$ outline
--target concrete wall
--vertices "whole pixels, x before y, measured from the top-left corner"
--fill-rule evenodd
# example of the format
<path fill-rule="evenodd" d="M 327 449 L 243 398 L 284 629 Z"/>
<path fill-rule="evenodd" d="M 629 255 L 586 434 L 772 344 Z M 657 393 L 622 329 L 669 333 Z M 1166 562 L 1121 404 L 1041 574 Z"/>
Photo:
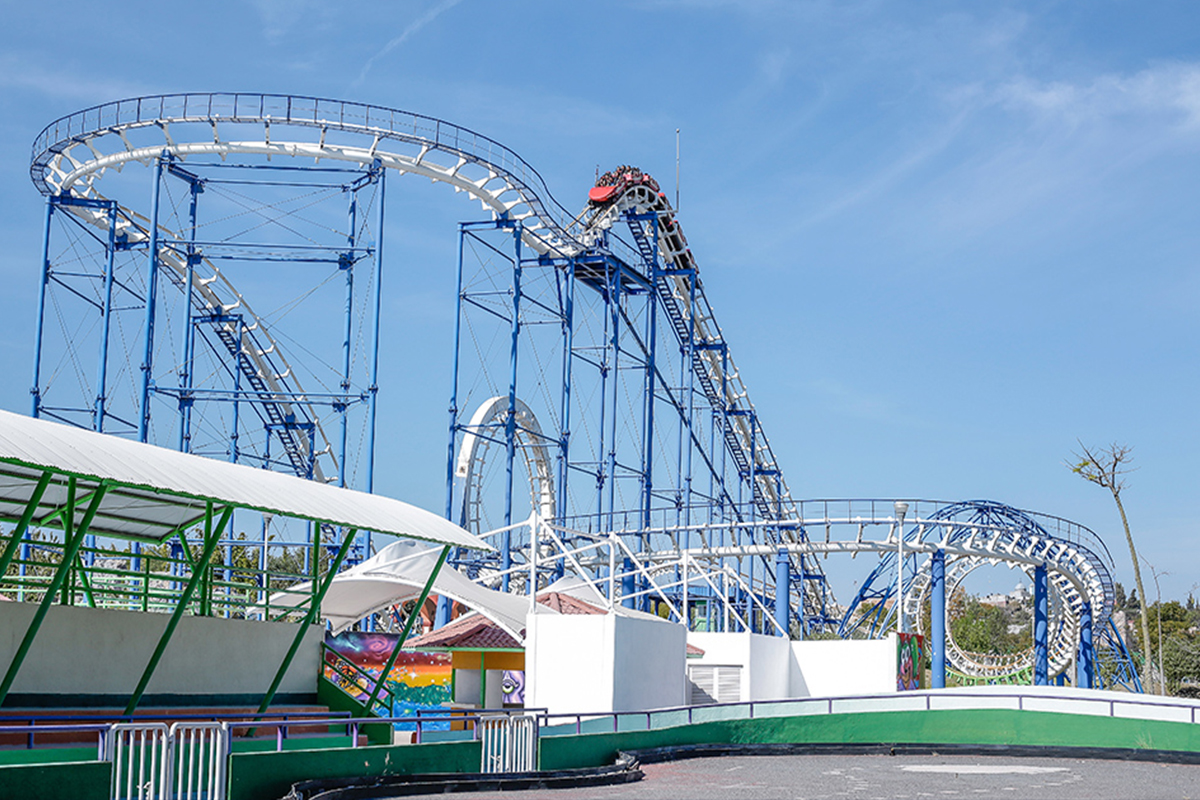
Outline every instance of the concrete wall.
<path fill-rule="evenodd" d="M 747 633 L 690 632 L 688 642 L 706 651 L 702 658 L 688 660 L 688 664 L 742 666 L 740 701 L 763 700 L 815 696 L 840 696 L 869 693 L 886 693 L 896 691 L 896 643 L 894 637 L 881 640 L 819 641 L 790 641 L 784 638 Z"/>
<path fill-rule="evenodd" d="M 52 605 L 10 691 L 16 700 L 29 695 L 108 696 L 121 704 L 133 692 L 169 619 L 168 615 Z M 146 691 L 148 701 L 155 695 L 226 697 L 240 703 L 236 696 L 260 696 L 266 692 L 296 633 L 296 625 L 186 616 L 180 622 Z M 323 627 L 312 625 L 278 691 L 284 695 L 315 695 Z M 35 603 L 0 602 L 0 667 L 7 669 L 36 611 Z"/>
<path fill-rule="evenodd" d="M 790 697 L 790 666 L 793 657 L 789 639 L 783 637 L 749 634 L 750 669 L 749 674 L 748 699 L 755 700 L 776 699 Z"/>
<path fill-rule="evenodd" d="M 682 625 L 669 622 L 609 615 L 615 624 L 613 644 L 613 710 L 622 711 L 680 706 L 686 704 L 686 630 Z"/>
<path fill-rule="evenodd" d="M 532 614 L 527 618 L 526 661 L 526 707 L 549 708 L 552 713 L 600 712 L 681 706 L 685 701 L 685 658 L 686 634 L 682 626 L 664 621 L 628 618 L 615 615 L 572 615 Z"/>
<path fill-rule="evenodd" d="M 704 657 L 688 659 L 689 664 L 741 666 L 741 701 L 789 698 L 791 652 L 788 639 L 745 632 L 728 633 L 712 632 L 690 632 L 687 641 L 705 651 Z"/>
<path fill-rule="evenodd" d="M 791 641 L 790 697 L 813 696 L 817 697 L 896 692 L 896 640 L 893 634 L 884 640 Z"/>
<path fill-rule="evenodd" d="M 612 711 L 613 701 L 613 671 L 609 615 L 575 615 L 531 614 L 527 617 L 526 640 L 526 707 L 547 708 L 553 713 Z"/>

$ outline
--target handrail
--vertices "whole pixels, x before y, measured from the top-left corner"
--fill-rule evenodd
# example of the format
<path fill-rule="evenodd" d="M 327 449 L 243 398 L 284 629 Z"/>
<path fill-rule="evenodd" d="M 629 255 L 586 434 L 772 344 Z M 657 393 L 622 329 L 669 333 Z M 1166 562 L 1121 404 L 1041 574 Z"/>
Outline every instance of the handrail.
<path fill-rule="evenodd" d="M 1200 703 L 1183 698 L 1142 699 L 1145 695 L 1108 692 L 1081 694 L 1073 689 L 1063 693 L 1045 692 L 988 692 L 975 690 L 959 691 L 941 689 L 911 691 L 881 694 L 769 699 L 708 704 L 696 706 L 676 706 L 640 711 L 615 712 L 549 713 L 539 715 L 544 728 L 551 728 L 555 719 L 574 720 L 575 735 L 584 733 L 582 726 L 584 721 L 612 720 L 611 732 L 622 730 L 653 730 L 653 716 L 686 714 L 686 724 L 692 724 L 698 710 L 738 710 L 740 714 L 718 717 L 722 719 L 755 719 L 756 709 L 786 707 L 815 706 L 827 715 L 837 713 L 883 713 L 912 708 L 840 708 L 835 710 L 835 705 L 873 701 L 892 701 L 921 698 L 924 711 L 938 710 L 939 700 L 953 698 L 954 702 L 945 708 L 964 709 L 963 701 L 974 699 L 1015 701 L 1017 710 L 1035 710 L 1027 707 L 1030 701 L 1094 704 L 1107 705 L 1107 716 L 1115 717 L 1118 708 L 1141 707 L 1187 709 L 1189 722 L 1196 724 Z M 621 721 L 626 720 L 644 720 L 644 727 L 621 727 Z M 571 735 L 567 733 L 542 732 L 541 736 Z M 1159 717 L 1131 717 L 1145 719 L 1159 719 Z M 673 727 L 681 723 L 674 722 L 664 727 Z"/>
<path fill-rule="evenodd" d="M 149 553 L 136 554 L 109 546 L 80 547 L 77 569 L 71 570 L 64 591 L 69 604 L 159 612 L 173 610 L 185 584 L 196 567 L 186 555 L 182 557 Z M 189 604 L 189 610 L 196 615 L 242 617 L 263 614 L 270 620 L 285 619 L 306 611 L 312 593 L 292 588 L 311 576 L 250 566 L 211 562 L 201 566 L 208 574 Z M 15 595 L 18 600 L 39 599 L 44 592 L 48 579 L 61 559 L 64 544 L 51 540 L 29 540 L 30 554 L 28 558 L 17 557 L 12 560 L 5 575 L 0 575 L 0 588 Z M 258 596 L 265 591 L 268 599 L 272 593 L 299 594 L 302 601 L 296 606 L 272 607 L 259 601 Z M 220 546 L 230 545 L 248 550 L 259 550 L 263 544 L 239 540 L 222 540 Z M 270 547 L 311 547 L 305 543 L 272 543 Z M 142 568 L 134 571 L 133 564 L 140 559 Z M 227 581 L 222 574 L 227 571 L 231 574 Z"/>
<path fill-rule="evenodd" d="M 337 674 L 340 667 L 347 669 L 352 673 L 352 677 L 341 674 L 341 676 L 354 681 L 355 687 L 364 690 L 369 697 L 376 684 L 380 683 L 379 690 L 388 698 L 386 703 L 378 696 L 370 709 L 359 697 L 351 694 L 341 683 L 325 678 L 370 713 L 374 714 L 374 706 L 386 709 L 389 717 L 394 715 L 396 698 L 394 692 L 388 687 L 385 675 L 375 676 L 363 669 L 330 646 L 325 641 L 321 643 L 322 660 L 322 676 L 327 668 Z M 355 678 L 361 678 L 367 685 L 360 685 Z M 331 655 L 335 658 L 331 662 L 327 657 Z"/>
<path fill-rule="evenodd" d="M 289 739 L 289 729 L 333 725 L 338 726 L 345 725 L 351 740 L 351 747 L 357 747 L 359 727 L 366 721 L 351 716 L 346 712 L 314 712 L 310 714 L 283 715 L 279 714 L 266 714 L 255 717 L 246 714 L 208 715 L 138 715 L 134 717 L 113 718 L 111 722 L 97 722 L 43 725 L 34 724 L 14 725 L 0 724 L 0 736 L 26 735 L 25 749 L 36 749 L 36 735 L 93 732 L 98 734 L 98 760 L 103 760 L 106 735 L 113 726 L 131 723 L 149 723 L 160 721 L 190 722 L 201 721 L 225 722 L 231 732 L 236 729 L 247 729 L 252 732 L 258 729 L 266 728 L 275 730 L 276 751 L 282 750 L 284 740 Z M 262 719 L 269 716 L 286 717 L 281 719 Z"/>
<path fill-rule="evenodd" d="M 320 97 L 251 93 L 179 93 L 123 99 L 94 106 L 52 121 L 37 135 L 32 146 L 30 173 L 35 186 L 45 195 L 52 191 L 44 176 L 49 161 L 66 149 L 90 137 L 115 130 L 181 123 L 270 123 L 365 134 L 421 146 L 430 145 L 482 166 L 515 182 L 540 220 L 566 239 L 573 215 L 554 199 L 541 175 L 515 152 L 487 136 L 443 120 L 397 109 Z"/>

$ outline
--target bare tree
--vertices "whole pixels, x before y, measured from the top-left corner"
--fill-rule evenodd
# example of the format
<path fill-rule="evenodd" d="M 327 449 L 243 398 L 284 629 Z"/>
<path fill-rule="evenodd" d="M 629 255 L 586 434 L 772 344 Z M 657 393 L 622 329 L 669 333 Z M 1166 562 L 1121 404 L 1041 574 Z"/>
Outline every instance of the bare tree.
<path fill-rule="evenodd" d="M 1140 571 L 1139 560 L 1121 498 L 1121 493 L 1125 487 L 1124 475 L 1131 471 L 1131 447 L 1114 443 L 1105 448 L 1094 450 L 1090 449 L 1080 441 L 1080 452 L 1072 452 L 1073 460 L 1067 464 L 1074 472 L 1086 480 L 1109 490 L 1115 502 L 1120 515 L 1132 560 L 1137 593 L 1141 600 L 1141 625 L 1145 662 L 1143 669 L 1143 681 L 1148 692 L 1154 693 L 1154 675 L 1152 665 L 1152 653 L 1147 610 L 1148 605 Z"/>

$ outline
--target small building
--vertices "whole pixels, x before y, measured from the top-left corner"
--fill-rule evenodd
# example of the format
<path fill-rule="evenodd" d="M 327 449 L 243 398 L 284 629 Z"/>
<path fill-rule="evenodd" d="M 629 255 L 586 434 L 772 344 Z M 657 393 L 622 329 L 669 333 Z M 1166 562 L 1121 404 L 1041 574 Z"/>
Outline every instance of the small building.
<path fill-rule="evenodd" d="M 408 640 L 403 649 L 430 652 L 445 652 L 451 655 L 452 683 L 452 702 L 454 707 L 499 709 L 524 706 L 525 645 L 490 619 L 478 613 L 469 613 L 436 630 Z"/>

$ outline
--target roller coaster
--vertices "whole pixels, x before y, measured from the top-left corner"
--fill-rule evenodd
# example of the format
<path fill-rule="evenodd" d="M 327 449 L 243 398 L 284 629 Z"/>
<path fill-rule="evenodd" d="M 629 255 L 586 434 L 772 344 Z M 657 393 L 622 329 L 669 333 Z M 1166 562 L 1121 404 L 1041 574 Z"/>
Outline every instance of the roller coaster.
<path fill-rule="evenodd" d="M 492 556 L 455 553 L 450 562 L 477 581 L 509 591 L 527 592 L 565 578 L 588 581 L 607 599 L 671 617 L 696 629 L 876 637 L 909 626 L 945 639 L 948 667 L 968 681 L 1048 680 L 1075 671 L 1078 684 L 1140 688 L 1132 661 L 1112 619 L 1114 563 L 1100 538 L 1082 525 L 989 502 L 794 500 L 732 355 L 673 207 L 650 174 L 622 166 L 599 178 L 578 214 L 558 204 L 537 172 L 517 154 L 486 136 L 438 119 L 387 108 L 318 98 L 256 94 L 176 94 L 116 101 L 77 112 L 48 125 L 33 143 L 30 175 L 47 200 L 30 414 L 333 483 L 373 489 L 381 332 L 385 199 L 389 176 L 425 177 L 479 201 L 487 218 L 459 224 L 454 353 L 446 463 L 446 516 L 498 545 Z M 967 652 L 942 630 L 925 631 L 925 609 L 981 567 L 1000 564 L 1020 569 L 1034 581 L 1039 615 L 1031 648 L 1007 655 Z M 849 604 L 837 604 L 819 558 L 835 553 L 879 557 Z M 135 198 L 145 171 L 151 174 L 148 211 Z M 288 271 L 272 282 L 247 268 Z M 259 315 L 246 296 L 276 309 Z M 270 519 L 260 521 L 265 554 Z M 367 535 L 357 557 L 375 549 Z M 298 307 L 303 323 L 286 319 Z"/>

